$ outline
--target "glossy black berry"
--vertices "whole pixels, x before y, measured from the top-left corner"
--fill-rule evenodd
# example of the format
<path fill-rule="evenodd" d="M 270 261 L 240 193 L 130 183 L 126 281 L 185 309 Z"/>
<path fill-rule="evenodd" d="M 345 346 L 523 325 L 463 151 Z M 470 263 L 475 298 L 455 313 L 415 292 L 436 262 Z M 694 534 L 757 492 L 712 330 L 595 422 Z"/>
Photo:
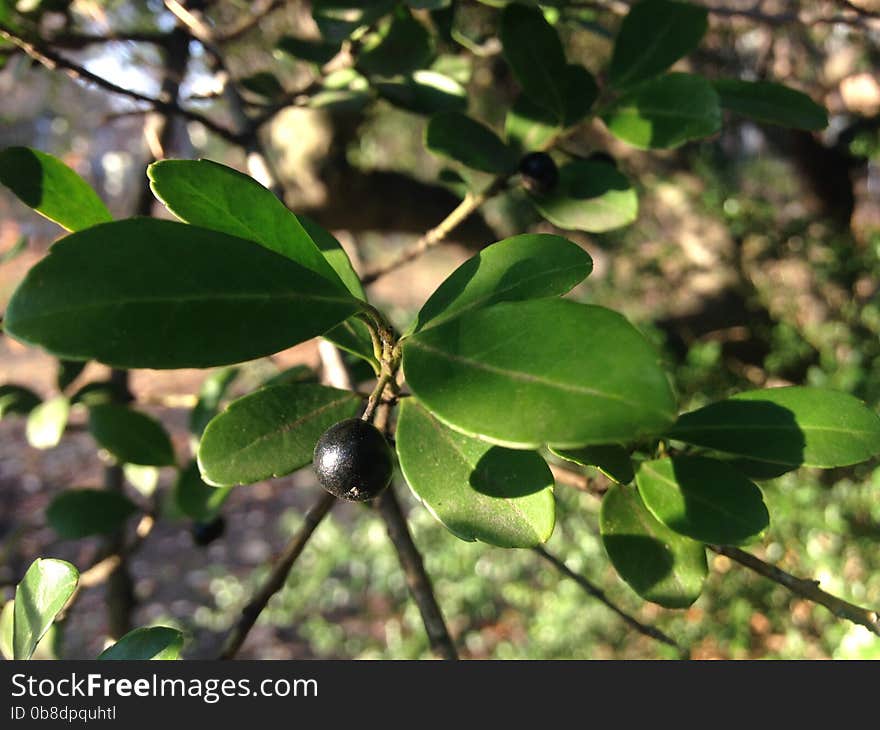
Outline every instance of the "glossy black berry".
<path fill-rule="evenodd" d="M 543 152 L 533 152 L 524 156 L 520 162 L 519 169 L 523 186 L 530 192 L 537 194 L 545 194 L 554 188 L 558 182 L 559 174 L 556 164 L 550 156 Z"/>
<path fill-rule="evenodd" d="M 321 485 L 329 492 L 338 498 L 353 501 L 364 501 L 374 498 L 386 488 L 391 480 L 393 463 L 391 451 L 385 438 L 374 426 L 360 419 L 353 418 L 339 422 L 329 428 L 318 440 L 314 453 L 314 467 Z"/>
<path fill-rule="evenodd" d="M 222 516 L 218 516 L 211 520 L 206 522 L 194 522 L 192 529 L 192 538 L 196 545 L 202 546 L 206 546 L 218 539 L 225 533 L 225 520 Z"/>

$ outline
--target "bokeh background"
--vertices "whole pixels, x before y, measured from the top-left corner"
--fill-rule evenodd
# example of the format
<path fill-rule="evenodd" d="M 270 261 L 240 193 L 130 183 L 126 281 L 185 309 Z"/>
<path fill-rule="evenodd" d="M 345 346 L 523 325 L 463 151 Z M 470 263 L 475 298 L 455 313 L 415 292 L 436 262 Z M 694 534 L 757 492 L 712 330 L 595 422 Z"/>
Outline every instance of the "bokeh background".
<path fill-rule="evenodd" d="M 593 255 L 596 270 L 574 296 L 618 309 L 643 328 L 662 350 L 686 409 L 743 389 L 789 383 L 829 386 L 880 405 L 880 4 L 871 0 L 783 2 L 718 2 L 702 48 L 678 66 L 707 74 L 774 79 L 802 90 L 828 106 L 832 123 L 819 135 L 728 120 L 718 137 L 671 152 L 644 153 L 617 143 L 595 122 L 567 138 L 562 147 L 574 154 L 609 153 L 639 186 L 640 214 L 636 225 L 604 235 L 565 232 Z M 291 209 L 314 217 L 338 236 L 358 268 L 383 262 L 442 219 L 457 200 L 441 181 L 443 164 L 423 148 L 424 117 L 381 102 L 330 109 L 287 108 L 264 130 L 263 139 Z M 657 658 L 673 652 L 627 629 L 617 617 L 530 553 L 461 542 L 452 536 L 406 495 L 412 528 L 463 656 L 478 658 Z M 272 602 L 240 655 L 251 658 L 417 658 L 431 655 L 382 521 L 367 507 L 343 504 L 316 533 L 287 586 Z M 549 548 L 641 619 L 655 623 L 701 658 L 880 658 L 880 640 L 715 555 L 705 593 L 689 611 L 669 611 L 644 603 L 616 577 L 599 542 L 596 499 L 563 486 L 557 488 L 559 517 Z M 175 474 L 165 469 L 157 487 L 167 515 L 132 559 L 139 625 L 164 621 L 188 633 L 187 657 L 209 657 L 319 490 L 311 472 L 235 490 L 224 509 L 228 532 L 208 549 L 193 545 L 190 521 L 167 499 Z M 132 215 L 144 188 L 153 120 L 138 104 L 44 69 L 13 53 L 0 71 L 0 147 L 22 143 L 58 155 L 92 183 L 117 216 Z M 804 468 L 764 486 L 774 523 L 756 553 L 796 574 L 818 578 L 824 589 L 860 604 L 880 607 L 880 468 L 870 464 L 820 473 Z M 99 548 L 97 540 L 61 541 L 45 523 L 44 508 L 64 488 L 100 485 L 102 463 L 77 411 L 60 446 L 45 452 L 28 447 L 23 418 L 0 420 L 0 582 L 6 595 L 34 556 L 58 556 L 86 566 Z M 552 231 L 513 189 L 492 202 L 443 246 L 375 283 L 369 295 L 403 325 L 441 280 L 478 247 L 525 230 Z M 518 90 L 500 55 L 491 6 L 464 1 L 454 3 L 453 38 L 434 63 L 468 87 L 471 113 L 499 129 Z M 308 2 L 289 1 L 280 5 L 224 47 L 231 76 L 240 80 L 270 70 L 288 92 L 310 84 L 316 70 L 277 50 L 282 36 L 317 37 Z M 42 32 L 111 35 L 125 31 L 166 32 L 176 21 L 160 2 L 74 1 L 65 13 L 44 14 Z M 0 188 L 0 257 L 28 239 L 23 252 L 0 265 L 0 309 L 26 271 L 44 254 L 61 229 L 37 216 Z M 154 96 L 161 89 L 161 57 L 149 43 L 114 41 L 65 48 L 65 55 L 120 85 Z M 188 407 L 206 373 L 195 371 L 136 371 L 131 386 L 139 402 L 171 430 L 181 461 L 189 457 Z M 576 3 L 549 11 L 557 21 L 570 57 L 601 75 L 624 2 Z M 185 104 L 223 123 L 234 124 L 236 112 L 223 93 L 223 77 L 199 44 L 193 42 L 181 93 Z M 107 633 L 102 587 L 86 591 L 65 622 L 61 656 L 82 659 L 99 653 Z M 20 382 L 47 397 L 55 390 L 55 360 L 0 336 L 0 382 Z M 206 157 L 247 170 L 247 156 L 198 124 L 177 119 L 169 156 Z M 314 342 L 244 366 L 230 394 L 243 394 L 285 366 L 321 367 Z M 218 27 L 232 27 L 260 8 L 260 3 L 209 2 L 206 16 Z M 91 362 L 77 383 L 101 377 L 102 367 Z"/>

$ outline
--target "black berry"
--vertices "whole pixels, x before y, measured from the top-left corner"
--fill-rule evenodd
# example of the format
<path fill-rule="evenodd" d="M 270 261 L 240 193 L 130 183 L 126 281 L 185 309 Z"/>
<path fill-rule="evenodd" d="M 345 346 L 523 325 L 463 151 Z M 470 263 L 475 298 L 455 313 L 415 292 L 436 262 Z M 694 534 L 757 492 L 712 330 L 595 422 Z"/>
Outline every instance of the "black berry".
<path fill-rule="evenodd" d="M 329 428 L 318 440 L 314 453 L 314 467 L 321 485 L 329 492 L 338 498 L 353 501 L 365 501 L 377 496 L 390 484 L 393 463 L 391 451 L 383 435 L 372 425 L 360 419 L 353 418 L 339 422 Z"/>
<path fill-rule="evenodd" d="M 206 546 L 218 539 L 225 533 L 225 520 L 222 516 L 218 516 L 211 520 L 206 522 L 194 522 L 192 529 L 192 538 L 196 545 L 202 546 Z"/>
<path fill-rule="evenodd" d="M 523 186 L 530 192 L 538 194 L 543 194 L 548 192 L 556 186 L 559 176 L 558 170 L 553 158 L 543 152 L 533 152 L 524 156 L 520 162 L 519 169 Z"/>

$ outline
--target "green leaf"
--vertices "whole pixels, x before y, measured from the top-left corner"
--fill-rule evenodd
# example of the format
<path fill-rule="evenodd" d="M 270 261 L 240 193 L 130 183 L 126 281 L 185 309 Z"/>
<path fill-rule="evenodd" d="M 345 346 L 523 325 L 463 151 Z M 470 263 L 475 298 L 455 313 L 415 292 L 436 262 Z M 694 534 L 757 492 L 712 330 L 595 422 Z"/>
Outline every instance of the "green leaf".
<path fill-rule="evenodd" d="M 311 382 L 317 382 L 318 378 L 316 372 L 306 365 L 296 365 L 285 369 L 271 376 L 261 383 L 261 387 Z"/>
<path fill-rule="evenodd" d="M 205 378 L 201 385 L 197 402 L 190 414 L 189 430 L 194 436 L 201 436 L 208 422 L 217 414 L 220 403 L 232 383 L 240 372 L 240 368 L 226 367 L 215 371 Z"/>
<path fill-rule="evenodd" d="M 607 554 L 621 578 L 645 599 L 669 608 L 684 608 L 690 606 L 700 595 L 708 570 L 704 545 L 674 532 L 655 519 L 643 504 L 636 489 L 615 485 L 604 495 L 600 512 L 600 531 Z"/>
<path fill-rule="evenodd" d="M 374 87 L 381 96 L 396 106 L 420 114 L 431 114 L 454 111 L 464 111 L 467 106 L 467 92 L 461 84 L 446 75 L 431 70 L 419 70 L 410 75 L 403 76 L 397 79 L 373 82 Z"/>
<path fill-rule="evenodd" d="M 721 124 L 720 100 L 711 83 L 702 77 L 681 73 L 674 73 L 644 82 L 623 95 L 603 117 L 610 132 L 623 141 L 640 149 L 664 149 L 677 147 L 690 140 L 708 137 L 719 131 Z"/>
<path fill-rule="evenodd" d="M 216 488 L 208 485 L 202 480 L 197 462 L 193 461 L 185 468 L 180 470 L 174 489 L 174 496 L 176 505 L 182 513 L 197 521 L 207 522 L 216 517 L 231 492 L 231 487 Z"/>
<path fill-rule="evenodd" d="M 83 229 L 113 219 L 105 205 L 92 188 L 75 172 L 56 157 L 27 147 L 11 147 L 0 151 L 0 183 L 6 186 L 24 203 L 45 217 L 72 231 Z"/>
<path fill-rule="evenodd" d="M 276 99 L 284 95 L 285 91 L 279 80 L 273 73 L 266 71 L 260 71 L 239 80 L 239 84 L 245 89 L 256 95 L 264 97 L 268 99 Z"/>
<path fill-rule="evenodd" d="M 880 418 L 857 399 L 845 393 L 819 388 L 793 386 L 781 388 L 748 391 L 681 416 L 668 434 L 671 438 L 755 461 L 795 468 L 801 465 L 824 468 L 846 466 L 862 462 L 880 453 Z"/>
<path fill-rule="evenodd" d="M 310 98 L 308 102 L 309 108 L 320 109 L 328 112 L 345 114 L 357 112 L 364 108 L 371 98 L 370 94 L 364 90 L 352 89 L 333 89 L 319 92 Z"/>
<path fill-rule="evenodd" d="M 16 660 L 30 659 L 38 643 L 47 631 L 74 591 L 78 582 L 79 574 L 75 567 L 66 561 L 56 559 L 38 558 L 30 566 L 15 591 L 14 620 L 13 653 Z"/>
<path fill-rule="evenodd" d="M 362 49 L 357 57 L 357 68 L 368 76 L 378 76 L 385 77 L 412 72 L 428 65 L 433 55 L 433 45 L 431 36 L 425 26 L 413 17 L 408 9 L 399 8 L 390 22 L 378 32 L 367 36 L 364 40 Z"/>
<path fill-rule="evenodd" d="M 178 630 L 173 628 L 161 626 L 137 628 L 127 633 L 114 644 L 103 651 L 99 656 L 98 660 L 126 660 L 130 661 L 149 660 L 178 660 L 183 644 L 183 634 Z"/>
<path fill-rule="evenodd" d="M 14 384 L 4 384 L 0 386 L 0 419 L 10 414 L 26 414 L 30 412 L 40 404 L 41 400 L 40 396 L 30 389 L 20 385 Z"/>
<path fill-rule="evenodd" d="M 372 337 L 369 328 L 365 322 L 356 317 L 351 317 L 324 334 L 324 338 L 343 350 L 361 358 L 370 364 L 376 374 L 380 372 L 380 365 L 375 356 Z"/>
<path fill-rule="evenodd" d="M 361 28 L 370 25 L 392 11 L 396 4 L 396 0 L 313 0 L 311 4 L 313 17 L 323 38 L 328 42 L 341 43 Z"/>
<path fill-rule="evenodd" d="M 70 401 L 64 396 L 57 396 L 42 403 L 34 408 L 29 414 L 26 427 L 26 438 L 31 446 L 38 449 L 47 449 L 55 447 L 60 441 L 67 423 L 70 409 Z"/>
<path fill-rule="evenodd" d="M 629 443 L 664 431 L 674 418 L 674 400 L 657 352 L 622 315 L 604 308 L 558 299 L 541 299 L 519 302 L 506 302 L 471 312 L 407 339 L 403 347 L 403 362 L 407 382 L 416 397 L 439 419 L 456 430 L 504 446 L 535 449 L 545 443 L 564 448 L 607 442 Z"/>
<path fill-rule="evenodd" d="M 564 78 L 567 66 L 564 50 L 556 30 L 549 24 L 540 8 L 531 8 L 518 4 L 511 4 L 502 11 L 499 33 L 504 53 L 512 72 L 526 95 L 537 104 L 554 113 L 560 121 L 564 116 L 566 107 Z"/>
<path fill-rule="evenodd" d="M 745 81 L 734 79 L 719 79 L 712 83 L 720 98 L 721 107 L 730 111 L 764 123 L 805 130 L 818 131 L 826 128 L 828 124 L 828 116 L 825 108 L 815 102 L 806 94 L 777 83 Z"/>
<path fill-rule="evenodd" d="M 340 45 L 316 40 L 306 39 L 285 35 L 277 43 L 278 49 L 298 59 L 323 66 L 336 56 L 340 49 Z"/>
<path fill-rule="evenodd" d="M 101 225 L 72 235 L 55 244 L 48 255 L 31 269 L 10 300 L 5 321 L 7 334 L 28 343 L 43 346 L 55 355 L 76 359 L 91 358 L 117 367 L 168 368 L 220 366 L 269 355 L 320 334 L 353 314 L 360 307 L 355 300 L 307 268 L 243 239 L 181 223 L 149 219 L 134 219 Z"/>
<path fill-rule="evenodd" d="M 426 129 L 425 143 L 429 150 L 435 154 L 448 158 L 474 169 L 493 174 L 509 174 L 516 168 L 517 158 L 513 151 L 486 126 L 458 112 L 448 112 L 433 116 Z"/>
<path fill-rule="evenodd" d="M 14 659 L 13 639 L 14 633 L 14 600 L 7 600 L 0 611 L 0 655 L 6 660 L 10 661 Z"/>
<path fill-rule="evenodd" d="M 59 390 L 63 391 L 80 375 L 88 363 L 85 361 L 74 361 L 61 359 L 58 363 L 58 367 L 56 379 L 56 383 Z"/>
<path fill-rule="evenodd" d="M 174 451 L 168 434 L 159 422 L 146 414 L 133 410 L 123 405 L 108 403 L 89 407 L 89 430 L 99 446 L 105 449 L 121 463 L 157 466 L 174 465 Z"/>
<path fill-rule="evenodd" d="M 620 445 L 612 444 L 599 444 L 575 449 L 551 449 L 552 453 L 568 461 L 584 466 L 591 466 L 598 469 L 611 480 L 621 484 L 628 484 L 636 477 L 629 452 Z"/>
<path fill-rule="evenodd" d="M 353 296 L 365 302 L 367 298 L 361 282 L 353 267 L 350 259 L 339 241 L 329 232 L 309 217 L 300 215 L 297 219 L 314 244 L 320 251 L 344 285 Z"/>
<path fill-rule="evenodd" d="M 524 234 L 503 240 L 487 247 L 461 265 L 435 291 L 421 309 L 411 330 L 415 332 L 441 324 L 468 311 L 488 306 L 503 301 L 515 301 L 561 295 L 569 291 L 592 272 L 592 259 L 581 247 L 561 237 L 547 234 Z"/>
<path fill-rule="evenodd" d="M 758 540 L 769 524 L 769 515 L 760 489 L 744 475 L 722 461 L 701 457 L 680 456 L 641 463 L 637 476 L 638 489 L 644 504 L 655 518 L 674 531 L 705 543 L 728 545 L 742 545 Z"/>
<path fill-rule="evenodd" d="M 547 541 L 552 533 L 555 521 L 552 474 L 543 459 L 533 451 L 516 451 L 495 446 L 457 433 L 444 426 L 412 399 L 407 399 L 402 403 L 396 435 L 396 446 L 402 471 L 413 492 L 437 520 L 459 538 L 468 541 L 476 540 L 501 547 L 532 547 Z"/>
<path fill-rule="evenodd" d="M 507 113 L 505 120 L 505 131 L 508 142 L 521 151 L 543 150 L 561 130 L 561 126 L 553 113 L 546 110 L 532 101 L 526 96 L 521 94 Z"/>
<path fill-rule="evenodd" d="M 268 386 L 232 402 L 225 411 L 211 421 L 205 431 L 198 452 L 199 467 L 206 483 L 216 486 L 250 484 L 264 479 L 284 476 L 310 463 L 316 442 L 325 430 L 338 421 L 354 416 L 362 401 L 356 393 L 310 384 Z"/>
<path fill-rule="evenodd" d="M 688 3 L 665 0 L 644 0 L 633 7 L 624 19 L 616 38 L 609 70 L 609 80 L 612 86 L 621 87 L 658 75 L 698 46 L 707 29 L 708 9 Z"/>
<path fill-rule="evenodd" d="M 124 475 L 126 479 L 139 493 L 145 497 L 149 497 L 154 494 L 159 480 L 159 469 L 156 467 L 127 463 L 123 465 Z"/>
<path fill-rule="evenodd" d="M 327 289 L 342 288 L 342 283 L 332 267 L 293 213 L 269 190 L 250 177 L 232 168 L 207 160 L 163 160 L 149 165 L 148 174 L 154 194 L 172 213 L 182 221 L 258 243 L 316 273 L 328 280 Z"/>
<path fill-rule="evenodd" d="M 120 403 L 130 401 L 131 395 L 124 386 L 110 380 L 105 381 L 94 381 L 86 383 L 76 390 L 70 398 L 71 405 L 81 404 L 89 407 L 105 403 Z"/>
<path fill-rule="evenodd" d="M 559 180 L 555 188 L 547 194 L 530 196 L 535 207 L 548 221 L 561 228 L 598 233 L 628 225 L 636 219 L 638 212 L 638 198 L 628 179 L 613 166 L 605 162 L 586 160 L 576 160 L 560 168 Z"/>
<path fill-rule="evenodd" d="M 563 80 L 564 98 L 563 123 L 566 127 L 574 125 L 588 115 L 599 94 L 599 90 L 595 79 L 588 69 L 578 64 L 567 64 Z"/>
<path fill-rule="evenodd" d="M 48 523 L 63 539 L 76 539 L 96 535 L 107 535 L 118 529 L 131 516 L 138 511 L 137 506 L 122 494 L 110 490 L 87 489 L 73 489 L 62 492 L 53 499 L 46 511 Z"/>

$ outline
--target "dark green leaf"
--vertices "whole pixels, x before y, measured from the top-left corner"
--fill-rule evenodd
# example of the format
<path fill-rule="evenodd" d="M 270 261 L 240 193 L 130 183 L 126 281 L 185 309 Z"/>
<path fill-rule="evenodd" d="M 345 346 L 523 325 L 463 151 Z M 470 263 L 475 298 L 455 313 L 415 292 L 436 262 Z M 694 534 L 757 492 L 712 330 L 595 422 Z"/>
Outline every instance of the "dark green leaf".
<path fill-rule="evenodd" d="M 604 308 L 558 299 L 541 299 L 519 302 L 506 302 L 466 313 L 453 320 L 421 332 L 406 340 L 402 351 L 406 380 L 413 392 L 437 418 L 459 431 L 505 446 L 534 449 L 545 443 L 565 448 L 612 441 L 626 444 L 663 431 L 674 417 L 674 399 L 656 352 L 633 326 L 620 315 Z"/>
<path fill-rule="evenodd" d="M 370 100 L 370 94 L 363 90 L 351 89 L 324 90 L 311 97 L 308 104 L 310 108 L 323 110 L 328 112 L 345 114 L 360 111 Z"/>
<path fill-rule="evenodd" d="M 351 317 L 324 334 L 324 338 L 331 342 L 342 350 L 361 358 L 369 363 L 375 373 L 379 374 L 380 366 L 375 354 L 372 337 L 369 328 L 364 321 L 357 317 Z"/>
<path fill-rule="evenodd" d="M 408 9 L 400 8 L 389 23 L 381 30 L 365 38 L 362 49 L 357 57 L 357 68 L 369 76 L 391 76 L 408 73 L 423 68 L 428 65 L 433 54 L 433 45 L 431 36 L 425 26 L 414 18 Z"/>
<path fill-rule="evenodd" d="M 519 4 L 511 4 L 502 11 L 499 33 L 505 58 L 525 94 L 534 102 L 552 112 L 561 120 L 564 116 L 566 107 L 565 95 L 566 91 L 564 79 L 567 65 L 563 48 L 557 32 L 547 21 L 539 8 L 529 8 Z"/>
<path fill-rule="evenodd" d="M 689 3 L 666 0 L 644 0 L 633 7 L 624 19 L 616 39 L 609 71 L 609 79 L 612 86 L 622 87 L 660 74 L 681 58 L 697 47 L 707 29 L 707 9 Z"/>
<path fill-rule="evenodd" d="M 597 468 L 610 479 L 621 484 L 628 484 L 636 477 L 629 452 L 621 446 L 614 444 L 601 444 L 577 449 L 550 449 L 553 453 L 564 459 L 583 466 L 591 466 Z"/>
<path fill-rule="evenodd" d="M 721 125 L 720 99 L 711 83 L 702 77 L 681 73 L 674 73 L 644 82 L 623 95 L 603 118 L 612 134 L 631 145 L 643 149 L 674 148 L 690 140 L 711 136 L 719 130 Z"/>
<path fill-rule="evenodd" d="M 366 301 L 366 296 L 361 282 L 351 263 L 350 259 L 341 244 L 332 234 L 310 218 L 301 215 L 297 217 L 303 228 L 338 276 L 350 293 L 357 298 Z"/>
<path fill-rule="evenodd" d="M 207 160 L 164 160 L 150 165 L 148 172 L 154 194 L 178 218 L 188 223 L 259 243 L 268 249 L 284 256 L 320 275 L 328 280 L 327 291 L 343 287 L 338 276 L 299 221 L 274 194 L 252 178 L 229 167 Z"/>
<path fill-rule="evenodd" d="M 40 404 L 41 400 L 40 396 L 28 388 L 15 384 L 4 384 L 0 386 L 0 419 L 10 414 L 27 414 Z"/>
<path fill-rule="evenodd" d="M 295 365 L 281 371 L 262 382 L 261 387 L 266 387 L 278 385 L 286 385 L 298 383 L 317 382 L 317 373 L 309 367 L 305 365 Z"/>
<path fill-rule="evenodd" d="M 270 99 L 276 99 L 284 95 L 284 89 L 278 79 L 273 73 L 266 71 L 261 71 L 248 76 L 239 80 L 239 84 L 245 89 L 257 95 Z"/>
<path fill-rule="evenodd" d="M 522 151 L 544 150 L 554 137 L 562 130 L 555 115 L 537 104 L 524 95 L 520 95 L 506 115 L 505 124 L 505 131 L 508 141 Z"/>
<path fill-rule="evenodd" d="M 309 384 L 270 386 L 232 402 L 226 410 L 209 423 L 201 441 L 198 454 L 199 467 L 206 482 L 216 486 L 249 484 L 265 479 L 286 475 L 310 463 L 316 442 L 324 431 L 336 422 L 354 416 L 360 405 L 360 397 L 355 393 Z"/>
<path fill-rule="evenodd" d="M 374 86 L 380 95 L 396 106 L 420 114 L 432 114 L 450 111 L 464 111 L 467 106 L 467 93 L 464 87 L 452 78 L 434 71 L 421 70 L 395 80 L 375 82 Z"/>
<path fill-rule="evenodd" d="M 99 446 L 105 449 L 121 463 L 130 463 L 142 465 L 165 466 L 174 464 L 174 452 L 169 436 L 160 423 L 148 415 L 130 409 L 123 405 L 109 403 L 89 407 L 89 430 Z"/>
<path fill-rule="evenodd" d="M 14 294 L 7 309 L 6 332 L 24 342 L 42 346 L 57 355 L 74 359 L 91 358 L 118 367 L 168 368 L 221 366 L 271 354 L 320 334 L 352 315 L 359 307 L 356 301 L 307 268 L 243 239 L 181 223 L 148 219 L 134 219 L 101 225 L 72 235 L 54 245 L 49 255 L 33 268 Z"/>
<path fill-rule="evenodd" d="M 277 44 L 278 49 L 298 59 L 322 65 L 328 63 L 340 50 L 339 44 L 329 43 L 318 40 L 305 39 L 287 35 L 281 38 Z"/>
<path fill-rule="evenodd" d="M 94 381 L 86 383 L 77 390 L 70 398 L 71 405 L 81 404 L 89 407 L 103 403 L 126 402 L 130 400 L 130 394 L 125 387 L 109 380 L 107 381 Z"/>
<path fill-rule="evenodd" d="M 563 82 L 564 97 L 563 120 L 564 126 L 572 126 L 588 115 L 598 96 L 599 91 L 595 79 L 588 69 L 578 64 L 570 64 L 566 66 Z"/>
<path fill-rule="evenodd" d="M 475 540 L 502 547 L 531 547 L 547 541 L 552 533 L 555 521 L 552 474 L 543 459 L 533 451 L 516 451 L 495 446 L 450 430 L 434 418 L 413 399 L 406 399 L 402 405 L 396 435 L 396 446 L 402 471 L 414 493 L 443 525 L 459 538 L 469 541 Z"/>
<path fill-rule="evenodd" d="M 64 391 L 81 374 L 88 362 L 84 361 L 67 360 L 59 359 L 56 381 L 58 389 Z"/>
<path fill-rule="evenodd" d="M 213 372 L 202 382 L 197 402 L 190 414 L 190 421 L 189 426 L 190 432 L 196 436 L 201 436 L 208 422 L 217 414 L 220 403 L 230 386 L 240 372 L 240 368 L 228 367 Z"/>
<path fill-rule="evenodd" d="M 517 160 L 513 151 L 486 126 L 458 112 L 448 112 L 432 116 L 426 130 L 426 146 L 435 154 L 446 157 L 474 169 L 494 174 L 508 174 L 516 168 Z"/>
<path fill-rule="evenodd" d="M 47 509 L 47 518 L 49 525 L 64 539 L 76 539 L 96 535 L 105 535 L 114 532 L 133 514 L 138 511 L 138 507 L 126 497 L 118 492 L 95 489 L 73 489 L 62 492 L 53 499 Z"/>
<path fill-rule="evenodd" d="M 193 461 L 185 468 L 180 470 L 174 489 L 174 496 L 177 507 L 184 514 L 197 521 L 208 522 L 215 518 L 231 492 L 231 487 L 216 488 L 208 485 L 202 480 L 197 462 Z"/>
<path fill-rule="evenodd" d="M 103 651 L 99 656 L 98 660 L 125 660 L 129 661 L 152 660 L 175 660 L 179 658 L 183 643 L 183 635 L 179 630 L 169 627 L 157 626 L 136 629 L 126 634 L 117 642 Z"/>
<path fill-rule="evenodd" d="M 708 570 L 704 545 L 672 531 L 653 517 L 643 504 L 635 488 L 614 485 L 604 496 L 600 513 L 600 529 L 606 552 L 621 578 L 645 599 L 669 608 L 684 608 L 691 605 L 700 595 Z"/>
<path fill-rule="evenodd" d="M 47 631 L 74 591 L 78 582 L 79 574 L 75 567 L 66 561 L 54 559 L 38 558 L 30 566 L 15 592 L 13 650 L 15 660 L 30 659 L 39 641 Z"/>
<path fill-rule="evenodd" d="M 547 234 L 524 234 L 503 240 L 487 247 L 456 269 L 431 296 L 420 311 L 411 331 L 415 332 L 441 324 L 466 312 L 503 301 L 515 301 L 561 295 L 569 291 L 592 272 L 592 259 L 581 247 L 561 237 Z"/>
<path fill-rule="evenodd" d="M 726 545 L 743 545 L 758 539 L 769 524 L 769 515 L 760 489 L 743 474 L 721 461 L 700 457 L 679 456 L 641 463 L 637 476 L 638 489 L 643 502 L 654 517 L 675 532 L 706 543 Z"/>
<path fill-rule="evenodd" d="M 102 201 L 90 186 L 75 172 L 54 156 L 26 147 L 11 147 L 0 151 L 0 183 L 6 186 L 24 203 L 45 217 L 72 231 L 83 229 L 113 219 Z"/>
<path fill-rule="evenodd" d="M 397 0 L 312 0 L 312 14 L 322 36 L 327 42 L 340 43 L 350 37 L 354 32 L 363 27 L 370 25 L 393 10 Z"/>
<path fill-rule="evenodd" d="M 756 82 L 733 79 L 720 79 L 713 82 L 713 86 L 719 95 L 722 108 L 764 123 L 773 124 L 799 129 L 818 131 L 826 128 L 828 124 L 828 117 L 826 109 L 803 93 L 780 84 L 769 82 Z"/>
<path fill-rule="evenodd" d="M 70 404 L 69 400 L 63 396 L 57 396 L 42 403 L 31 410 L 28 416 L 26 431 L 26 436 L 29 444 L 33 447 L 39 449 L 47 449 L 55 447 L 59 442 L 66 426 L 69 414 Z"/>
<path fill-rule="evenodd" d="M 604 162 L 585 160 L 578 160 L 561 167 L 558 185 L 546 195 L 533 195 L 530 200 L 545 218 L 558 227 L 591 232 L 604 232 L 630 224 L 636 219 L 638 212 L 638 198 L 628 179 L 613 166 Z"/>
<path fill-rule="evenodd" d="M 864 461 L 880 453 L 880 418 L 860 401 L 849 394 L 818 388 L 793 386 L 789 387 L 749 391 L 682 415 L 669 433 L 671 438 L 759 462 L 789 467 L 806 466 L 829 468 L 850 465 Z"/>

